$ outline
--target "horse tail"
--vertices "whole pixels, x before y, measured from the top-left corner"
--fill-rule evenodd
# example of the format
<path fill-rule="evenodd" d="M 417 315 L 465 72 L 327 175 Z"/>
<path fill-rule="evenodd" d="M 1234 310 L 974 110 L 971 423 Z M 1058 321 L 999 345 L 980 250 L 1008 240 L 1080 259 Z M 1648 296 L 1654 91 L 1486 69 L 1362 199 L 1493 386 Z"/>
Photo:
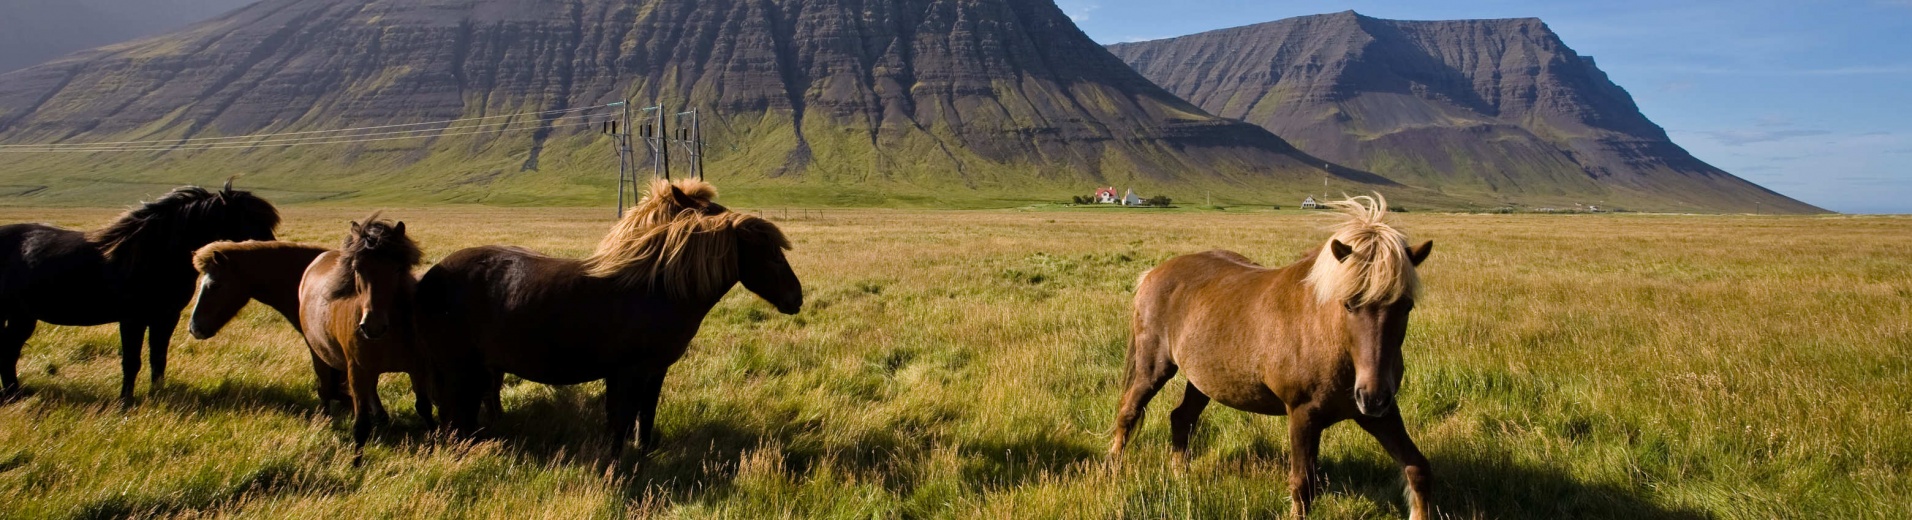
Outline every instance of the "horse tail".
<path fill-rule="evenodd" d="M 1148 278 L 1154 269 L 1144 271 L 1138 278 L 1134 289 L 1135 295 L 1132 304 L 1132 315 L 1129 339 L 1129 345 L 1125 361 L 1125 384 L 1131 384 L 1139 374 L 1139 361 L 1143 356 L 1141 340 L 1143 323 L 1146 318 L 1145 313 L 1149 312 L 1144 300 L 1148 297 Z"/>

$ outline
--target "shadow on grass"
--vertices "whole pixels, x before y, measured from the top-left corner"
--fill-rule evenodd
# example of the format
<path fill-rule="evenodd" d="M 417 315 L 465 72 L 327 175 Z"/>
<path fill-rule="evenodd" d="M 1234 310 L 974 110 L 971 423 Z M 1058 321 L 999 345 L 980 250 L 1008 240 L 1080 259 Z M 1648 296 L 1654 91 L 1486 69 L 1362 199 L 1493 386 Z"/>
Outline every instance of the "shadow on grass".
<path fill-rule="evenodd" d="M 1436 481 L 1432 499 L 1437 516 L 1465 518 L 1600 518 L 1707 519 L 1713 516 L 1701 511 L 1669 508 L 1644 496 L 1645 491 L 1614 484 L 1584 482 L 1562 469 L 1517 463 L 1500 453 L 1472 453 L 1457 455 L 1430 454 Z M 1362 496 L 1405 512 L 1406 498 L 1401 469 L 1390 460 L 1323 458 L 1321 467 L 1333 493 Z"/>
<path fill-rule="evenodd" d="M 222 380 L 209 386 L 169 384 L 156 393 L 135 393 L 133 408 L 162 405 L 169 409 L 187 411 L 246 411 L 265 410 L 289 414 L 312 414 L 320 411 L 316 393 L 310 387 L 261 383 L 242 380 Z M 66 383 L 56 381 L 25 388 L 25 397 L 35 398 L 49 403 L 87 407 L 119 407 L 123 404 L 116 392 L 102 392 L 90 385 Z"/>

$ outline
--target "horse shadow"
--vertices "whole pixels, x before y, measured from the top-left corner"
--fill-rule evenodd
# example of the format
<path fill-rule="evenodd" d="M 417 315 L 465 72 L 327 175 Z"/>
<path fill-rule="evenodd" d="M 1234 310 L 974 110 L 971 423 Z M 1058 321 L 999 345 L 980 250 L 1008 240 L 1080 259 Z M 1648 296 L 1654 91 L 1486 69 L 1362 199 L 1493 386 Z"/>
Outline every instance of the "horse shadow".
<path fill-rule="evenodd" d="M 526 459 L 558 464 L 587 465 L 600 469 L 606 464 L 617 464 L 625 496 L 632 499 L 658 498 L 678 503 L 717 503 L 738 492 L 737 482 L 745 466 L 768 456 L 784 476 L 805 475 L 825 463 L 836 471 L 852 472 L 893 493 L 907 495 L 920 484 L 917 472 L 900 468 L 933 456 L 933 438 L 900 430 L 875 430 L 833 447 L 817 441 L 808 433 L 828 425 L 751 420 L 765 412 L 730 403 L 700 402 L 698 413 L 659 417 L 664 430 L 653 453 L 639 454 L 634 445 L 616 460 L 611 459 L 600 392 L 584 387 L 552 387 L 548 390 L 507 403 L 505 413 L 482 432 L 480 437 L 499 440 L 504 449 Z M 953 447 L 961 457 L 960 474 L 965 481 L 990 486 L 1012 487 L 1101 462 L 1102 453 L 1089 446 L 1043 432 L 1003 439 L 975 441 Z"/>
<path fill-rule="evenodd" d="M 1559 468 L 1516 463 L 1507 453 L 1477 451 L 1463 454 L 1430 454 L 1436 481 L 1431 501 L 1438 516 L 1464 518 L 1599 518 L 1706 519 L 1713 517 L 1704 511 L 1664 506 L 1643 496 L 1643 490 L 1612 483 L 1584 481 Z M 1404 481 L 1400 467 L 1387 458 L 1322 458 L 1320 469 L 1329 480 L 1330 492 L 1361 496 L 1379 503 L 1405 507 Z"/>
<path fill-rule="evenodd" d="M 169 383 L 156 392 L 136 393 L 132 403 L 126 403 L 115 394 L 100 391 L 92 385 L 72 382 L 52 381 L 25 388 L 19 400 L 34 399 L 50 404 L 94 408 L 118 407 L 147 408 L 157 405 L 164 409 L 190 413 L 209 411 L 249 412 L 265 411 L 292 415 L 309 414 L 321 412 L 316 392 L 312 388 L 229 379 L 224 379 L 210 385 Z"/>

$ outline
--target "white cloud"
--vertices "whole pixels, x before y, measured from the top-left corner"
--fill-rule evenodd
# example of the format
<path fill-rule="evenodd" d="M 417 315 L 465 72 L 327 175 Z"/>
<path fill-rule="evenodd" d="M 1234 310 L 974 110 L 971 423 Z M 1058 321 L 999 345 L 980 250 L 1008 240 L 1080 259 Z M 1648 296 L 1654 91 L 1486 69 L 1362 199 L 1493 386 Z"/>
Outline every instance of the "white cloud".
<path fill-rule="evenodd" d="M 1089 20 L 1093 13 L 1102 7 L 1100 2 L 1092 0 L 1068 0 L 1059 3 L 1059 5 L 1072 20 L 1079 23 Z"/>
<path fill-rule="evenodd" d="M 1706 67 L 1660 67 L 1663 71 L 1713 75 L 1770 76 L 1855 76 L 1912 74 L 1912 65 L 1877 65 L 1875 66 L 1857 66 L 1803 69 L 1799 68 L 1762 68 L 1756 67 L 1734 68 Z"/>
<path fill-rule="evenodd" d="M 1796 138 L 1822 136 L 1831 134 L 1832 132 L 1822 130 L 1800 129 L 1775 129 L 1762 125 L 1758 128 L 1705 131 L 1699 133 L 1719 143 L 1728 146 L 1741 146 L 1749 144 L 1783 141 Z"/>

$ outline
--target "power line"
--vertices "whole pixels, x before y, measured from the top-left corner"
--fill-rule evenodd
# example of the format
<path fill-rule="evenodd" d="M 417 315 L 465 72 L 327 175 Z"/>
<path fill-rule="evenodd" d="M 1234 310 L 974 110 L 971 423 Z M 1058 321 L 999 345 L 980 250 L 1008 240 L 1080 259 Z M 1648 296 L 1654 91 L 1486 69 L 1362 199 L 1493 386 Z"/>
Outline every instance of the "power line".
<path fill-rule="evenodd" d="M 435 131 L 430 129 L 352 135 L 353 132 L 422 126 L 444 125 L 504 118 L 548 115 L 587 111 L 606 108 L 611 105 L 598 105 L 589 107 L 553 110 L 533 113 L 521 113 L 426 122 L 312 131 L 255 134 L 240 136 L 170 139 L 89 143 L 60 143 L 0 145 L 0 152 L 18 148 L 29 148 L 35 151 L 45 151 L 50 149 L 115 147 L 119 146 L 152 147 L 164 145 L 164 149 L 201 145 L 229 145 L 234 144 L 226 141 L 265 140 L 280 139 L 289 136 L 324 134 L 349 134 L 343 135 L 296 138 L 291 140 L 353 138 L 368 135 L 383 135 Z M 498 125 L 494 123 L 482 126 Z"/>
<path fill-rule="evenodd" d="M 246 143 L 197 143 L 150 145 L 101 145 L 95 144 L 63 146 L 23 145 L 12 145 L 7 148 L 0 148 L 0 152 L 11 151 L 43 151 L 47 150 L 76 151 L 113 151 L 125 149 L 197 149 L 202 146 L 254 146 L 259 147 L 296 144 L 309 141 L 328 141 L 346 139 L 413 134 L 428 134 L 409 137 L 427 137 L 453 131 L 468 131 L 482 128 L 501 127 L 531 123 L 541 123 L 546 120 L 514 121 L 432 129 L 424 129 L 344 135 L 280 138 L 263 139 Z M 497 131 L 506 131 L 503 127 Z"/>
<path fill-rule="evenodd" d="M 111 152 L 172 151 L 201 151 L 279 147 L 344 144 L 433 138 L 496 133 L 505 129 L 468 132 L 450 133 L 368 139 L 356 139 L 357 136 L 341 136 L 333 141 L 293 143 L 237 144 L 217 144 L 206 146 L 157 146 L 80 149 L 0 149 L 0 153 L 88 153 Z M 595 123 L 587 122 L 545 126 L 539 128 L 564 128 L 591 125 Z"/>

